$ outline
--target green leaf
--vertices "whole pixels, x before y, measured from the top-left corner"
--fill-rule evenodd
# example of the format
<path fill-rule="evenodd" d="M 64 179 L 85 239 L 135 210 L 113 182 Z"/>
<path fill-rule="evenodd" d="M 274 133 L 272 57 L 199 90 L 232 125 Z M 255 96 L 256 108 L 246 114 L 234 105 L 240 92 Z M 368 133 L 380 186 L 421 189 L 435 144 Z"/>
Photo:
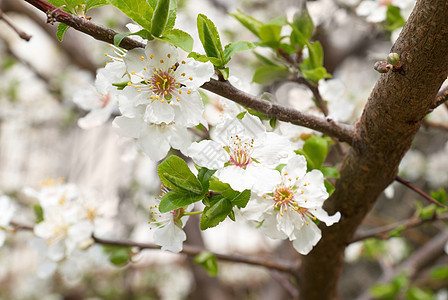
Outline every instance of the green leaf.
<path fill-rule="evenodd" d="M 275 129 L 277 125 L 278 122 L 276 121 L 278 121 L 277 118 L 271 118 L 269 121 L 269 123 L 272 129 Z"/>
<path fill-rule="evenodd" d="M 303 150 L 305 154 L 307 161 L 309 170 L 316 169 L 321 169 L 322 165 L 325 160 L 328 153 L 330 149 L 329 144 L 326 138 L 321 137 L 317 136 L 313 136 L 308 139 L 303 146 Z"/>
<path fill-rule="evenodd" d="M 38 204 L 35 204 L 34 206 L 33 204 L 33 208 L 36 218 L 35 224 L 37 224 L 43 221 L 44 221 L 43 210 L 42 206 Z"/>
<path fill-rule="evenodd" d="M 252 79 L 253 82 L 266 85 L 278 80 L 287 78 L 289 74 L 289 72 L 288 68 L 284 66 L 272 65 L 266 65 L 260 67 L 256 70 Z"/>
<path fill-rule="evenodd" d="M 229 14 L 231 15 L 237 19 L 240 23 L 248 29 L 254 34 L 258 37 L 260 37 L 259 34 L 260 27 L 264 24 L 260 21 L 256 19 L 245 14 L 239 10 L 237 10 L 237 13 L 233 13 Z"/>
<path fill-rule="evenodd" d="M 278 64 L 266 57 L 254 51 L 253 54 L 266 65 L 280 66 L 282 66 Z"/>
<path fill-rule="evenodd" d="M 191 171 L 186 163 L 180 158 L 176 156 L 170 156 L 161 163 L 158 167 L 157 171 L 160 179 L 165 186 L 173 190 L 189 191 L 195 194 L 202 194 L 202 185 L 196 177 Z"/>
<path fill-rule="evenodd" d="M 63 42 L 63 37 L 67 31 L 67 30 L 71 27 L 63 23 L 59 23 L 57 29 L 56 35 L 59 41 Z"/>
<path fill-rule="evenodd" d="M 435 191 L 431 191 L 430 194 L 431 197 L 442 204 L 445 204 L 447 201 L 447 195 L 446 191 L 442 188 L 438 189 L 440 190 Z"/>
<path fill-rule="evenodd" d="M 435 204 L 431 204 L 426 206 L 423 206 L 420 202 L 416 202 L 417 209 L 417 213 L 419 218 L 424 219 L 431 218 L 434 214 L 436 210 L 436 206 Z"/>
<path fill-rule="evenodd" d="M 310 69 L 314 69 L 317 68 L 322 67 L 323 63 L 323 49 L 319 41 L 317 41 L 313 43 L 307 43 L 307 47 L 309 51 L 309 55 Z"/>
<path fill-rule="evenodd" d="M 325 178 L 339 178 L 339 173 L 336 168 L 330 167 L 323 167 L 320 169 L 323 174 Z"/>
<path fill-rule="evenodd" d="M 330 197 L 335 190 L 335 187 L 327 180 L 324 180 L 324 184 L 326 188 L 327 192 L 329 195 Z"/>
<path fill-rule="evenodd" d="M 276 47 L 279 45 L 280 39 L 280 35 L 282 27 L 282 26 L 274 24 L 266 24 L 261 26 L 259 30 L 259 34 L 260 38 L 264 45 L 266 45 L 272 47 Z"/>
<path fill-rule="evenodd" d="M 406 300 L 434 300 L 434 294 L 429 290 L 419 289 L 421 288 L 415 287 L 410 287 L 406 292 Z"/>
<path fill-rule="evenodd" d="M 319 80 L 328 78 L 332 78 L 331 74 L 327 73 L 326 69 L 323 67 L 319 67 L 314 69 L 309 70 L 303 69 L 301 70 L 303 75 L 306 79 L 315 83 L 317 83 Z"/>
<path fill-rule="evenodd" d="M 226 219 L 227 216 L 231 213 L 233 205 L 231 203 L 228 199 L 221 195 L 218 195 L 213 197 L 208 200 L 208 206 L 206 206 L 202 214 L 200 224 L 200 229 L 203 230 L 217 226 L 221 222 Z"/>
<path fill-rule="evenodd" d="M 440 266 L 434 267 L 431 271 L 431 276 L 433 279 L 440 280 L 448 281 L 448 266 L 444 265 L 446 266 Z"/>
<path fill-rule="evenodd" d="M 298 50 L 301 50 L 305 46 L 308 41 L 302 33 L 297 28 L 293 27 L 291 28 L 293 29 L 290 36 L 290 41 L 293 46 Z"/>
<path fill-rule="evenodd" d="M 161 201 L 159 205 L 159 211 L 162 213 L 169 212 L 196 202 L 202 200 L 204 197 L 204 195 L 196 194 L 186 191 L 179 190 L 179 191 L 174 190 L 167 193 L 162 196 Z"/>
<path fill-rule="evenodd" d="M 146 0 L 106 0 L 111 4 L 118 8 L 130 18 L 145 29 L 151 32 L 151 21 L 154 9 L 148 4 Z"/>
<path fill-rule="evenodd" d="M 394 299 L 398 292 L 397 288 L 392 284 L 390 283 L 386 283 L 388 284 L 377 284 L 370 288 L 370 292 L 372 296 L 376 299 L 381 299 L 390 300 Z"/>
<path fill-rule="evenodd" d="M 210 61 L 214 66 L 219 66 L 221 65 L 221 61 L 217 58 L 212 57 L 208 57 L 205 55 L 194 52 L 190 52 L 188 56 L 189 57 L 193 58 L 198 61 L 202 62 L 206 62 Z"/>
<path fill-rule="evenodd" d="M 128 36 L 137 35 L 145 39 L 151 40 L 152 38 L 151 34 L 147 30 L 143 29 L 136 32 L 124 33 L 116 34 L 114 37 L 114 45 L 118 47 L 123 39 Z"/>
<path fill-rule="evenodd" d="M 220 68 L 216 70 L 222 75 L 222 76 L 224 80 L 228 80 L 228 79 L 230 75 L 230 70 L 227 66 L 226 68 Z"/>
<path fill-rule="evenodd" d="M 220 66 L 225 66 L 224 59 L 224 54 L 219 34 L 216 27 L 213 22 L 204 15 L 200 13 L 197 18 L 197 26 L 199 37 L 204 48 L 205 52 L 208 57 L 214 57 L 220 59 Z"/>
<path fill-rule="evenodd" d="M 295 13 L 293 17 L 293 20 L 291 26 L 294 30 L 292 31 L 299 31 L 302 36 L 305 40 L 309 40 L 311 37 L 314 29 L 314 25 L 312 20 L 309 14 L 306 4 L 306 2 L 302 2 L 302 6 L 299 12 Z"/>
<path fill-rule="evenodd" d="M 386 27 L 385 25 L 386 30 L 390 31 L 391 32 L 395 30 L 404 26 L 406 22 L 403 17 L 402 17 L 400 12 L 400 8 L 393 5 L 388 5 L 386 13 Z"/>
<path fill-rule="evenodd" d="M 204 167 L 203 167 L 199 170 L 197 179 L 200 181 L 203 188 L 203 192 L 206 193 L 209 191 L 210 181 L 210 179 L 216 171 L 217 170 L 210 170 Z"/>
<path fill-rule="evenodd" d="M 86 6 L 85 11 L 87 11 L 93 8 L 104 6 L 109 4 L 107 0 L 87 0 L 86 2 Z"/>
<path fill-rule="evenodd" d="M 229 189 L 231 189 L 230 185 L 226 183 L 221 182 L 217 180 L 211 180 L 210 182 L 209 189 L 213 191 L 219 192 L 223 192 Z"/>
<path fill-rule="evenodd" d="M 168 19 L 168 17 L 170 9 L 170 0 L 159 0 L 152 16 L 151 23 L 151 33 L 154 37 L 158 37 L 164 32 Z"/>
<path fill-rule="evenodd" d="M 176 18 L 177 10 L 177 1 L 175 0 L 171 0 L 169 14 L 167 22 L 165 29 L 165 31 L 172 29 L 174 27 Z"/>
<path fill-rule="evenodd" d="M 109 255 L 109 261 L 113 264 L 117 266 L 122 266 L 126 264 L 131 261 L 131 258 L 132 252 L 130 247 L 114 246 L 107 245 L 103 245 L 103 251 L 107 254 Z"/>
<path fill-rule="evenodd" d="M 208 274 L 208 275 L 213 276 L 217 276 L 218 272 L 218 264 L 216 256 L 212 253 L 208 251 L 204 251 L 199 254 L 195 256 L 194 261 L 197 264 L 203 267 Z"/>
<path fill-rule="evenodd" d="M 227 44 L 225 47 L 224 52 L 224 65 L 225 65 L 230 61 L 232 56 L 236 53 L 253 49 L 257 46 L 253 43 L 248 42 L 244 41 L 238 41 L 236 42 Z"/>
<path fill-rule="evenodd" d="M 182 49 L 187 52 L 191 51 L 193 47 L 193 40 L 191 36 L 187 33 L 181 30 L 177 29 L 173 29 L 165 31 L 161 37 L 154 37 L 158 40 L 167 42 L 173 45 Z"/>
<path fill-rule="evenodd" d="M 243 192 L 235 191 L 231 189 L 229 189 L 222 192 L 222 196 L 223 196 L 229 200 L 232 204 L 232 205 L 236 205 L 239 208 L 244 208 L 247 204 L 250 199 L 251 194 L 251 190 L 244 190 Z"/>
<path fill-rule="evenodd" d="M 404 226 L 399 226 L 391 231 L 389 232 L 388 236 L 391 237 L 400 237 L 403 230 L 407 228 L 403 225 Z"/>

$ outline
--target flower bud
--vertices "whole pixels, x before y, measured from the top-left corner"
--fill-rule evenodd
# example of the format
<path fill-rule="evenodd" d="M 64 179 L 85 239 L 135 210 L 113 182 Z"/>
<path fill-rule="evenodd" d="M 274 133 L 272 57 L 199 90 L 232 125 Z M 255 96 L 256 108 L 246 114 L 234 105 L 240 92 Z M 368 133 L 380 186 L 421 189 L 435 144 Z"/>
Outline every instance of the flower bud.
<path fill-rule="evenodd" d="M 382 73 L 387 73 L 391 68 L 391 66 L 388 62 L 384 61 L 378 61 L 374 64 L 374 68 L 377 72 Z"/>
<path fill-rule="evenodd" d="M 400 58 L 398 54 L 396 53 L 390 53 L 387 57 L 387 62 L 392 65 L 395 66 L 400 63 Z"/>

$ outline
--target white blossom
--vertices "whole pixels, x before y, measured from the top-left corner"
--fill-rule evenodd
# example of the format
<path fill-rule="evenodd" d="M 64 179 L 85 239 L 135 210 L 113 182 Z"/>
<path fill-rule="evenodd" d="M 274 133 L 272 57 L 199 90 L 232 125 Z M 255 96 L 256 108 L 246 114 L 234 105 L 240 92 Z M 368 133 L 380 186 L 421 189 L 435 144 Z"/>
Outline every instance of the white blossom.
<path fill-rule="evenodd" d="M 9 224 L 16 210 L 16 207 L 8 196 L 0 196 L 0 247 L 3 245 L 6 238 L 6 235 L 4 230 Z"/>
<path fill-rule="evenodd" d="M 407 20 L 415 4 L 415 0 L 363 0 L 359 5 L 356 10 L 356 12 L 358 15 L 366 17 L 366 20 L 370 22 L 377 23 L 382 22 L 386 20 L 386 14 L 388 6 L 391 5 L 398 7 L 403 18 Z"/>
<path fill-rule="evenodd" d="M 339 212 L 330 217 L 322 207 L 324 201 L 328 198 L 328 194 L 324 185 L 324 179 L 322 173 L 316 169 L 306 173 L 307 165 L 304 156 L 296 155 L 289 160 L 287 165 L 282 170 L 281 179 L 276 182 L 276 186 L 269 192 L 261 196 L 253 194 L 246 208 L 242 209 L 242 213 L 247 219 L 259 222 L 262 226 L 258 227 L 268 236 L 275 239 L 282 239 L 289 238 L 296 250 L 303 255 L 308 254 L 321 238 L 321 231 L 313 221 L 318 220 L 325 222 L 328 227 L 339 221 L 341 216 Z"/>
<path fill-rule="evenodd" d="M 263 192 L 271 189 L 275 186 L 275 182 L 281 178 L 279 172 L 273 169 L 285 159 L 292 154 L 292 146 L 287 139 L 271 132 L 267 132 L 259 119 L 247 113 L 246 113 L 242 120 L 236 119 L 229 119 L 223 123 L 217 126 L 215 130 L 211 133 L 212 140 L 204 140 L 198 143 L 193 143 L 188 150 L 188 154 L 192 157 L 193 161 L 200 166 L 217 170 L 215 176 L 221 181 L 227 183 L 234 189 L 240 191 L 247 189 L 253 189 L 259 192 Z"/>

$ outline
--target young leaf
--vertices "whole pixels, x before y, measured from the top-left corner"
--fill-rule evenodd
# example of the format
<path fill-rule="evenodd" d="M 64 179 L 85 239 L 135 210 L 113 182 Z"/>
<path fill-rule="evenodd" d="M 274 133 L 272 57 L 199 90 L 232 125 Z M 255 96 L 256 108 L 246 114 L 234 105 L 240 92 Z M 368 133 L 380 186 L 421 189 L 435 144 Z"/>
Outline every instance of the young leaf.
<path fill-rule="evenodd" d="M 130 18 L 138 24 L 147 30 L 151 32 L 151 21 L 153 13 L 153 8 L 148 4 L 146 0 L 106 0 L 111 4 L 118 8 Z"/>
<path fill-rule="evenodd" d="M 124 33 L 116 34 L 114 37 L 114 45 L 118 47 L 123 39 L 128 36 L 135 35 L 137 35 L 145 39 L 149 39 L 148 40 L 152 39 L 152 37 L 150 33 L 147 30 L 143 29 L 141 31 L 135 32 Z"/>
<path fill-rule="evenodd" d="M 209 191 L 210 181 L 210 179 L 216 171 L 217 170 L 210 170 L 204 167 L 203 167 L 199 170 L 197 179 L 201 182 L 203 188 L 203 192 L 206 193 Z"/>
<path fill-rule="evenodd" d="M 167 42 L 173 45 L 182 49 L 187 52 L 191 51 L 193 47 L 193 40 L 191 36 L 187 33 L 181 30 L 177 29 L 173 29 L 165 31 L 161 37 L 154 37 L 158 40 Z"/>
<path fill-rule="evenodd" d="M 305 1 L 303 1 L 301 7 L 300 11 L 294 14 L 293 19 L 291 26 L 297 30 L 293 30 L 294 32 L 299 31 L 305 40 L 309 40 L 311 37 L 314 29 L 314 25 L 312 20 L 309 14 Z"/>
<path fill-rule="evenodd" d="M 326 157 L 329 150 L 329 146 L 327 140 L 324 138 L 316 136 L 311 136 L 305 143 L 303 147 L 303 151 L 305 152 L 307 160 L 309 170 L 316 169 L 320 169 Z"/>
<path fill-rule="evenodd" d="M 231 58 L 235 53 L 248 50 L 255 49 L 256 45 L 252 43 L 244 41 L 238 41 L 236 42 L 227 44 L 225 47 L 224 52 L 224 65 L 226 65 L 231 59 Z"/>
<path fill-rule="evenodd" d="M 442 204 L 445 204 L 447 201 L 447 194 L 444 189 L 440 188 L 442 189 L 440 189 L 436 191 L 431 191 L 430 194 L 431 197 L 436 200 Z"/>
<path fill-rule="evenodd" d="M 222 75 L 222 76 L 224 80 L 228 80 L 228 79 L 230 75 L 230 70 L 227 66 L 226 68 L 220 68 L 216 70 Z"/>
<path fill-rule="evenodd" d="M 216 276 L 218 273 L 218 265 L 216 256 L 212 253 L 207 251 L 204 251 L 199 254 L 195 256 L 194 261 L 196 264 L 201 265 L 210 276 Z"/>
<path fill-rule="evenodd" d="M 401 15 L 400 10 L 400 8 L 393 5 L 388 5 L 386 13 L 386 29 L 391 32 L 395 30 L 404 26 L 406 22 Z"/>
<path fill-rule="evenodd" d="M 62 42 L 63 41 L 63 37 L 69 28 L 70 26 L 67 25 L 63 23 L 59 23 L 59 24 L 57 28 L 56 37 L 57 35 L 58 40 Z"/>
<path fill-rule="evenodd" d="M 284 66 L 274 65 L 266 65 L 260 67 L 256 70 L 252 79 L 253 82 L 261 84 L 269 84 L 277 80 L 287 78 L 289 74 L 289 72 L 288 68 Z"/>
<path fill-rule="evenodd" d="M 103 245 L 103 251 L 109 255 L 109 261 L 113 264 L 117 266 L 122 266 L 129 262 L 131 259 L 131 248 L 129 247 L 115 246 Z"/>
<path fill-rule="evenodd" d="M 222 46 L 219 34 L 216 27 L 213 22 L 204 15 L 199 13 L 197 20 L 197 26 L 200 40 L 208 57 L 214 57 L 219 59 L 221 63 L 220 66 L 224 66 L 224 55 Z"/>
<path fill-rule="evenodd" d="M 245 14 L 239 10 L 237 10 L 237 13 L 231 13 L 232 16 L 236 18 L 239 22 L 253 33 L 258 37 L 260 37 L 259 32 L 260 27 L 264 24 L 260 21 L 256 20 L 256 19 Z"/>
<path fill-rule="evenodd" d="M 304 68 L 300 69 L 302 73 L 304 78 L 315 83 L 319 82 L 319 80 L 328 78 L 332 78 L 332 75 L 328 73 L 324 67 L 320 67 L 316 68 L 308 70 Z"/>
<path fill-rule="evenodd" d="M 323 174 L 325 178 L 339 178 L 339 173 L 335 168 L 331 167 L 323 167 L 320 169 Z"/>
<path fill-rule="evenodd" d="M 196 202 L 202 200 L 204 196 L 199 194 L 196 194 L 186 191 L 179 190 L 179 191 L 174 190 L 167 193 L 162 196 L 161 201 L 159 205 L 159 211 L 162 213 L 169 212 Z"/>
<path fill-rule="evenodd" d="M 33 207 L 36 218 L 35 224 L 37 224 L 43 221 L 44 221 L 43 210 L 42 206 L 38 204 L 35 204 Z"/>
<path fill-rule="evenodd" d="M 86 6 L 85 11 L 87 11 L 93 8 L 104 6 L 110 4 L 106 1 L 108 0 L 87 0 L 86 2 Z"/>
<path fill-rule="evenodd" d="M 319 68 L 317 67 L 322 67 L 323 63 L 323 49 L 320 43 L 320 42 L 317 41 L 313 43 L 307 43 L 307 46 L 309 51 L 310 69 Z"/>
<path fill-rule="evenodd" d="M 151 23 L 151 34 L 156 37 L 158 37 L 164 32 L 168 19 L 170 8 L 170 0 L 159 0 L 152 16 Z"/>
<path fill-rule="evenodd" d="M 222 195 L 229 200 L 232 204 L 232 205 L 236 205 L 239 208 L 244 208 L 247 204 L 249 200 L 251 195 L 251 191 L 250 190 L 246 190 L 242 192 L 235 191 L 231 189 L 222 192 Z"/>
<path fill-rule="evenodd" d="M 221 195 L 212 197 L 209 201 L 209 206 L 206 206 L 202 214 L 200 224 L 200 229 L 203 230 L 217 226 L 221 222 L 226 219 L 227 216 L 231 213 L 233 205 L 231 203 L 228 199 Z"/>
<path fill-rule="evenodd" d="M 264 24 L 266 25 L 262 25 L 259 29 L 259 36 L 264 45 L 266 45 L 270 47 L 276 47 L 279 45 L 280 39 L 280 35 L 282 27 L 282 26 L 275 24 Z"/>
<path fill-rule="evenodd" d="M 160 179 L 165 186 L 173 190 L 179 190 L 188 191 L 197 194 L 202 194 L 202 185 L 196 177 L 191 171 L 185 162 L 180 158 L 176 156 L 170 156 L 161 163 L 158 167 L 157 171 Z"/>

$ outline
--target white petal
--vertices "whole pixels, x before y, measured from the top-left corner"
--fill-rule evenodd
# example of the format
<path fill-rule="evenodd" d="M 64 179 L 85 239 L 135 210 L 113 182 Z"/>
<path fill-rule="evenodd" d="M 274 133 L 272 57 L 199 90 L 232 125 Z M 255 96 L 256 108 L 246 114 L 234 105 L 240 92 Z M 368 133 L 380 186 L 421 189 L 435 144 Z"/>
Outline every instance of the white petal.
<path fill-rule="evenodd" d="M 0 229 L 0 247 L 4 245 L 4 242 L 6 238 L 6 235 L 4 230 Z"/>
<path fill-rule="evenodd" d="M 48 247 L 47 250 L 47 257 L 53 261 L 59 261 L 63 259 L 65 255 L 65 247 L 63 242 L 61 241 L 57 243 Z"/>
<path fill-rule="evenodd" d="M 174 124 L 172 125 L 167 125 L 165 126 L 165 130 L 167 134 L 167 137 L 168 141 L 172 148 L 180 150 L 184 155 L 188 155 L 188 148 L 191 144 L 193 139 L 192 135 L 188 130 L 187 128 Z"/>
<path fill-rule="evenodd" d="M 152 66 L 160 70 L 166 71 L 176 64 L 178 59 L 178 53 L 176 47 L 166 42 L 162 42 L 157 40 L 153 40 L 148 42 L 146 47 L 144 51 L 146 52 L 145 60 Z"/>
<path fill-rule="evenodd" d="M 180 101 L 176 103 L 178 105 L 174 105 L 173 108 L 175 112 L 175 122 L 180 125 L 190 127 L 198 125 L 203 119 L 204 106 L 201 98 L 199 92 L 195 91 L 191 91 L 191 94 L 187 94 L 188 88 L 181 88 L 182 94 L 178 95 Z"/>
<path fill-rule="evenodd" d="M 261 222 L 265 218 L 265 214 L 267 214 L 274 211 L 273 204 L 274 206 L 274 201 L 271 199 L 266 199 L 255 194 L 251 194 L 251 198 L 246 206 L 240 210 L 242 214 L 246 219 Z"/>
<path fill-rule="evenodd" d="M 282 231 L 278 229 L 278 224 L 277 217 L 278 213 L 272 213 L 270 214 L 266 214 L 262 225 L 260 228 L 264 234 L 265 234 L 269 237 L 275 239 L 286 239 L 288 236 Z"/>
<path fill-rule="evenodd" d="M 244 128 L 246 132 L 246 135 L 251 137 L 254 138 L 258 138 L 262 136 L 266 133 L 266 129 L 264 125 L 261 122 L 259 118 L 252 115 L 248 113 L 246 113 L 241 121 L 241 124 Z"/>
<path fill-rule="evenodd" d="M 230 185 L 233 189 L 241 192 L 247 189 L 252 189 L 256 179 L 252 176 L 246 176 L 246 170 L 240 167 L 235 166 L 231 165 L 219 170 L 214 175 L 221 181 Z"/>
<path fill-rule="evenodd" d="M 280 160 L 283 158 L 292 157 L 294 153 L 293 150 L 292 145 L 289 140 L 284 137 L 274 133 L 270 132 L 265 134 L 265 139 L 263 145 L 255 146 L 252 156 L 260 162 L 270 167 L 274 167 L 280 164 Z"/>
<path fill-rule="evenodd" d="M 124 57 L 123 58 L 124 61 L 126 65 L 127 72 L 131 74 L 134 72 L 138 74 L 142 72 L 147 65 L 147 61 L 143 61 L 148 58 L 145 55 L 145 50 L 141 48 L 135 48 L 133 49 L 128 51 Z M 136 83 L 140 81 L 142 79 L 138 80 L 136 76 L 134 81 L 134 78 L 132 82 Z M 143 56 L 144 60 L 142 61 L 141 57 L 142 58 Z"/>
<path fill-rule="evenodd" d="M 180 82 L 186 86 L 190 88 L 198 89 L 203 83 L 208 82 L 214 73 L 214 69 L 213 65 L 209 62 L 204 63 L 197 61 L 192 58 L 186 58 L 179 65 L 178 69 L 176 70 L 176 74 L 181 74 L 185 73 L 185 76 L 177 76 L 176 79 Z"/>
<path fill-rule="evenodd" d="M 165 157 L 169 150 L 170 150 L 170 146 L 163 131 L 156 125 L 147 125 L 142 131 L 138 143 L 144 152 L 149 156 L 152 161 L 158 161 Z"/>
<path fill-rule="evenodd" d="M 315 217 L 321 221 L 326 222 L 324 223 L 328 226 L 334 225 L 332 224 L 339 222 L 341 216 L 340 212 L 336 212 L 333 216 L 329 216 L 327 212 L 322 208 L 314 208 L 316 209 L 311 209 L 310 211 Z"/>
<path fill-rule="evenodd" d="M 37 275 L 38 278 L 42 279 L 46 279 L 51 277 L 54 273 L 57 268 L 57 263 L 53 261 L 45 260 L 38 266 Z"/>
<path fill-rule="evenodd" d="M 295 178 L 301 178 L 306 174 L 307 168 L 307 163 L 306 158 L 302 155 L 296 155 L 291 158 L 290 159 L 287 164 L 282 170 L 282 176 L 283 174 L 286 180 L 286 178 L 291 178 L 293 183 L 294 182 L 298 179 Z M 289 175 L 285 175 L 286 173 Z"/>
<path fill-rule="evenodd" d="M 146 107 L 145 117 L 144 118 L 145 122 L 159 124 L 164 123 L 168 124 L 174 121 L 175 114 L 173 109 L 166 101 L 162 102 L 158 100 L 156 100 L 150 104 Z"/>
<path fill-rule="evenodd" d="M 186 239 L 186 235 L 184 231 L 177 226 L 174 222 L 171 222 L 162 228 L 157 229 L 154 233 L 154 239 L 156 244 L 162 246 L 162 250 L 169 251 L 176 253 L 180 252 L 183 247 L 183 243 Z"/>
<path fill-rule="evenodd" d="M 78 121 L 78 125 L 80 128 L 87 129 L 97 127 L 107 122 L 113 111 L 114 106 L 107 106 L 101 109 L 97 109 L 93 110 L 84 117 L 79 119 Z"/>
<path fill-rule="evenodd" d="M 266 193 L 272 192 L 275 188 L 281 181 L 281 177 L 280 173 L 276 170 L 270 169 L 256 163 L 252 163 L 246 167 L 245 177 L 252 177 L 254 183 L 252 188 L 256 192 L 261 194 Z"/>
<path fill-rule="evenodd" d="M 292 209 L 291 208 L 286 211 L 282 211 L 283 215 L 281 215 L 279 211 L 276 214 L 277 224 L 278 222 L 277 228 L 286 234 L 290 239 L 291 240 L 295 238 L 295 232 L 305 224 L 305 221 L 303 217 L 298 213 Z"/>
<path fill-rule="evenodd" d="M 138 138 L 142 129 L 145 124 L 142 119 L 138 117 L 134 118 L 129 118 L 121 116 L 117 117 L 116 117 L 112 123 L 113 129 L 121 136 L 134 138 Z"/>
<path fill-rule="evenodd" d="M 209 140 L 204 140 L 198 143 L 193 143 L 188 149 L 188 156 L 190 156 L 197 165 L 208 168 L 213 170 L 223 168 L 225 163 L 229 161 L 229 156 L 227 152 L 217 143 L 213 141 Z"/>
<path fill-rule="evenodd" d="M 309 253 L 316 244 L 317 244 L 321 237 L 321 231 L 313 222 L 309 221 L 309 225 L 305 225 L 300 229 L 295 232 L 296 239 L 292 242 L 295 249 L 301 254 L 305 255 Z"/>

